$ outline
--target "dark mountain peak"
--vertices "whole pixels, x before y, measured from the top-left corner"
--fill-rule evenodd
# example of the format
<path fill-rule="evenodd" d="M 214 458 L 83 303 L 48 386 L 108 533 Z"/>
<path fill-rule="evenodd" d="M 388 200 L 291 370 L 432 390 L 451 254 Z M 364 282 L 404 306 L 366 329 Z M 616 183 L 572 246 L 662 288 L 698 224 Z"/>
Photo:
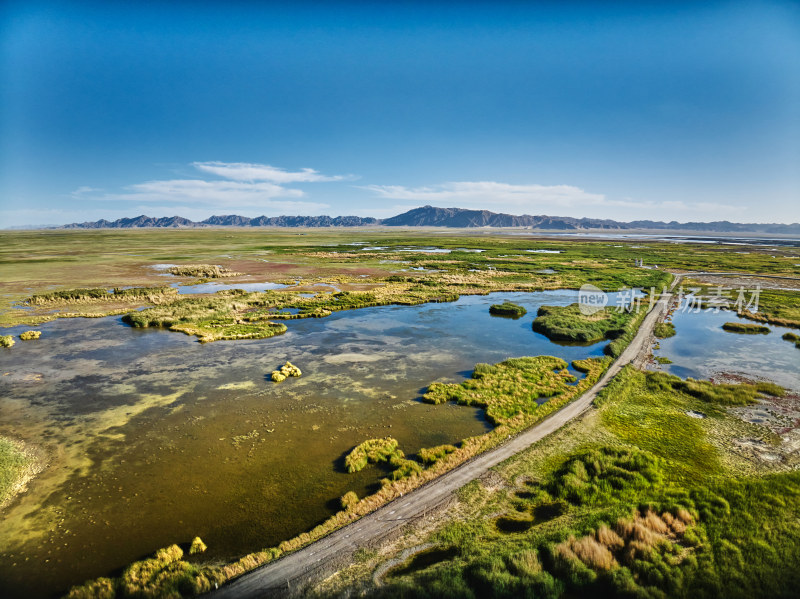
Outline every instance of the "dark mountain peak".
<path fill-rule="evenodd" d="M 709 223 L 697 222 L 680 223 L 674 220 L 668 223 L 648 220 L 620 222 L 614 220 L 525 214 L 520 216 L 489 211 L 448 207 L 437 207 L 426 205 L 383 220 L 353 216 L 282 216 L 272 217 L 262 216 L 253 218 L 236 215 L 215 215 L 201 222 L 194 222 L 179 216 L 154 218 L 143 215 L 132 218 L 124 218 L 111 222 L 104 219 L 95 222 L 75 223 L 60 227 L 70 229 L 132 228 L 154 227 L 163 228 L 224 226 L 245 227 L 350 227 L 379 225 L 412 227 L 419 226 L 465 228 L 476 227 L 519 227 L 548 230 L 582 230 L 595 229 L 618 230 L 643 229 L 669 231 L 683 231 L 737 233 L 800 234 L 800 224 L 748 224 L 719 221 Z"/>

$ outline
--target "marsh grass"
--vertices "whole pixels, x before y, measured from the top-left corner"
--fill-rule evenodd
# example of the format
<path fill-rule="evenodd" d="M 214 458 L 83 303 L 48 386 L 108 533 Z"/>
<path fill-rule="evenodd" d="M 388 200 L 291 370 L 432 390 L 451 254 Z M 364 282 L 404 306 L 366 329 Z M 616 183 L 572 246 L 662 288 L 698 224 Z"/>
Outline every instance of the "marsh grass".
<path fill-rule="evenodd" d="M 528 312 L 525 308 L 509 301 L 505 301 L 501 304 L 492 304 L 489 309 L 490 314 L 518 318 L 523 316 Z"/>
<path fill-rule="evenodd" d="M 669 322 L 660 322 L 655 324 L 654 330 L 654 336 L 660 339 L 671 337 L 676 335 L 676 331 L 673 323 Z"/>
<path fill-rule="evenodd" d="M 87 288 L 71 289 L 32 295 L 22 303 L 29 306 L 39 306 L 53 304 L 61 304 L 124 301 L 138 300 L 145 301 L 150 301 L 178 295 L 178 290 L 168 286 L 156 287 L 114 288 L 110 291 L 106 288 Z"/>
<path fill-rule="evenodd" d="M 640 309 L 631 311 L 606 308 L 591 315 L 581 313 L 579 305 L 575 303 L 568 306 L 543 306 L 539 308 L 537 316 L 532 325 L 533 330 L 544 335 L 549 339 L 555 341 L 590 344 L 604 340 L 611 340 L 604 350 L 607 355 L 618 357 L 631 341 L 648 310 Z"/>
<path fill-rule="evenodd" d="M 575 378 L 567 369 L 567 363 L 562 359 L 550 356 L 513 358 L 495 365 L 477 364 L 470 379 L 459 384 L 433 383 L 422 397 L 424 402 L 436 404 L 453 401 L 461 405 L 480 407 L 485 410 L 487 419 L 495 425 L 512 423 L 515 419 L 526 419 L 540 412 L 547 411 L 550 404 L 562 405 L 565 401 L 574 396 L 573 385 Z M 606 362 L 588 360 L 581 362 L 581 366 L 597 376 Z M 542 398 L 551 398 L 543 405 L 536 401 Z"/>
<path fill-rule="evenodd" d="M 300 377 L 302 374 L 301 370 L 296 366 L 287 361 L 280 369 L 272 372 L 271 377 L 272 381 L 279 383 L 290 377 Z"/>
<path fill-rule="evenodd" d="M 12 335 L 4 335 L 0 337 L 0 347 L 10 348 L 16 343 Z"/>
<path fill-rule="evenodd" d="M 769 334 L 770 331 L 769 327 L 759 325 L 735 322 L 727 322 L 722 325 L 723 329 L 729 332 L 744 334 Z"/>
<path fill-rule="evenodd" d="M 22 340 L 33 340 L 41 338 L 41 331 L 30 330 L 22 333 L 18 336 Z"/>
<path fill-rule="evenodd" d="M 209 264 L 190 264 L 186 265 L 174 266 L 167 269 L 167 273 L 178 276 L 184 276 L 199 277 L 207 279 L 230 277 L 238 276 L 243 273 L 234 272 L 225 267 Z"/>
<path fill-rule="evenodd" d="M 525 491 L 506 495 L 472 485 L 464 500 L 472 507 L 428 537 L 427 541 L 458 550 L 458 559 L 399 574 L 369 595 L 381 597 L 537 597 L 592 596 L 615 597 L 795 597 L 800 575 L 794 566 L 800 555 L 800 474 L 796 472 L 750 478 L 738 477 L 724 470 L 718 448 L 708 441 L 709 430 L 680 412 L 700 400 L 672 384 L 672 378 L 627 367 L 606 389 L 596 417 L 571 426 L 575 445 L 561 449 L 565 436 L 543 441 L 542 447 L 517 456 L 500 470 L 513 479 L 526 476 Z M 538 509 L 558 499 L 564 507 L 551 519 L 536 517 Z M 726 396 L 730 390 L 704 391 L 710 397 Z M 721 412 L 704 424 L 713 426 L 715 419 L 734 418 Z"/>
<path fill-rule="evenodd" d="M 370 439 L 363 442 L 352 449 L 345 458 L 344 462 L 346 470 L 351 473 L 359 471 L 366 467 L 368 463 L 376 463 L 389 461 L 393 458 L 398 456 L 402 457 L 402 453 L 399 449 L 397 440 L 391 437 L 387 437 L 379 439 Z"/>

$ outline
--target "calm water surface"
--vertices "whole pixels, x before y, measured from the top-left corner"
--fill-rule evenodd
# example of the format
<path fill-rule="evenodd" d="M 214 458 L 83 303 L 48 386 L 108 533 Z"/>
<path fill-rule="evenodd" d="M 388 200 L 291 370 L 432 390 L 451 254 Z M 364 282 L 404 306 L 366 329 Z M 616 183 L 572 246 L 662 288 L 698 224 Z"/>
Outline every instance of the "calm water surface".
<path fill-rule="evenodd" d="M 696 313 L 675 311 L 672 320 L 677 332 L 674 337 L 660 340 L 660 349 L 655 351 L 654 355 L 668 357 L 674 363 L 660 366 L 661 369 L 684 378 L 689 377 L 706 379 L 724 373 L 734 373 L 753 379 L 768 379 L 800 393 L 800 351 L 791 343 L 780 338 L 785 332 L 798 333 L 796 329 L 767 325 L 772 331 L 768 334 L 738 334 L 725 331 L 721 326 L 726 322 L 741 322 L 753 324 L 753 321 L 738 317 L 734 312 L 704 310 Z"/>
<path fill-rule="evenodd" d="M 469 375 L 476 362 L 498 362 L 508 357 L 547 354 L 570 360 L 601 355 L 603 343 L 587 347 L 555 345 L 530 329 L 539 305 L 565 305 L 576 301 L 576 291 L 466 296 L 454 303 L 380 307 L 337 313 L 327 318 L 290 321 L 288 333 L 271 339 L 200 344 L 194 338 L 167 331 L 126 327 L 118 318 L 62 320 L 44 324 L 40 341 L 20 342 L 0 356 L 0 432 L 46 447 L 51 465 L 31 483 L 28 491 L 5 510 L 0 529 L 0 583 L 3 597 L 53 596 L 88 578 L 107 575 L 163 546 L 201 536 L 208 545 L 207 558 L 230 558 L 280 542 L 318 524 L 338 509 L 338 498 L 351 489 L 361 496 L 374 490 L 383 472 L 375 466 L 353 475 L 341 469 L 342 455 L 367 438 L 393 435 L 408 455 L 428 446 L 454 442 L 490 429 L 479 410 L 451 405 L 430 406 L 419 401 L 421 390 L 434 380 L 457 381 Z M 487 306 L 507 299 L 525 305 L 529 314 L 518 320 L 491 317 Z M 288 360 L 301 367 L 304 376 L 274 385 L 268 374 Z M 29 326 L 2 330 L 2 334 L 18 334 Z"/>

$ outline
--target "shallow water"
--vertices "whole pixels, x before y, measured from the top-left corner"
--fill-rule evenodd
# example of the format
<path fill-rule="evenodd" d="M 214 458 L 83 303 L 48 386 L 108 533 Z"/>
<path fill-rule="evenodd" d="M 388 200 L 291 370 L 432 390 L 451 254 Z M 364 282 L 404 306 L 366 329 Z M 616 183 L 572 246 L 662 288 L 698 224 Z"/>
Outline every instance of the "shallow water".
<path fill-rule="evenodd" d="M 725 373 L 734 373 L 753 379 L 768 379 L 792 390 L 800 391 L 800 351 L 791 343 L 780 338 L 785 332 L 798 332 L 789 328 L 767 325 L 771 331 L 768 335 L 730 333 L 721 328 L 725 322 L 740 322 L 753 324 L 753 321 L 738 317 L 734 312 L 710 309 L 698 312 L 676 311 L 672 318 L 677 334 L 673 337 L 660 340 L 660 349 L 654 351 L 654 355 L 669 358 L 673 363 L 660 366 L 661 369 L 684 378 L 689 377 L 706 379 Z"/>
<path fill-rule="evenodd" d="M 316 525 L 338 509 L 337 498 L 352 489 L 362 496 L 374 489 L 383 472 L 375 466 L 353 475 L 342 472 L 342 455 L 367 438 L 394 435 L 406 453 L 482 433 L 490 428 L 478 410 L 452 405 L 433 406 L 419 402 L 420 393 L 433 380 L 457 381 L 469 375 L 476 362 L 495 362 L 514 356 L 549 354 L 569 360 L 601 355 L 603 343 L 587 347 L 554 345 L 530 328 L 540 304 L 565 305 L 576 301 L 576 291 L 466 296 L 453 303 L 379 307 L 336 313 L 327 318 L 290 321 L 288 333 L 270 339 L 199 344 L 195 338 L 167 331 L 126 327 L 119 318 L 61 320 L 41 325 L 42 339 L 18 344 L 0 354 L 0 432 L 45 445 L 52 454 L 51 465 L 5 513 L 0 528 L 0 576 L 4 596 L 51 596 L 91 577 L 109 574 L 163 546 L 201 536 L 208 545 L 207 558 L 229 558 L 278 543 Z M 526 307 L 529 314 L 518 320 L 493 318 L 488 305 L 507 299 Z M 303 370 L 303 377 L 273 384 L 268 374 L 289 359 Z M 2 330 L 2 334 L 19 334 L 26 326 Z"/>
<path fill-rule="evenodd" d="M 284 289 L 288 285 L 268 282 L 250 283 L 230 283 L 211 282 L 191 285 L 187 285 L 179 283 L 173 283 L 171 286 L 178 289 L 179 294 L 192 294 L 215 293 L 222 290 L 241 289 L 250 292 L 261 292 L 269 290 Z"/>

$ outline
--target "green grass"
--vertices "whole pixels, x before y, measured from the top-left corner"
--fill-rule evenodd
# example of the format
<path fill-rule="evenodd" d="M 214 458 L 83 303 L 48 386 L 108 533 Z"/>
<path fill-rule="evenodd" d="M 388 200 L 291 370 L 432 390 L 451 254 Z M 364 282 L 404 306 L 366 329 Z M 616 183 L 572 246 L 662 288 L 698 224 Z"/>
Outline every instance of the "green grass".
<path fill-rule="evenodd" d="M 744 334 L 769 334 L 770 331 L 769 327 L 759 325 L 735 322 L 727 322 L 722 325 L 723 329 L 729 332 Z"/>
<path fill-rule="evenodd" d="M 402 456 L 402 452 L 398 449 L 398 443 L 396 439 L 389 437 L 378 439 L 370 439 L 363 442 L 351 450 L 345 458 L 344 464 L 347 471 L 351 473 L 359 471 L 366 467 L 368 463 L 376 463 L 388 461 L 397 456 Z"/>
<path fill-rule="evenodd" d="M 22 333 L 19 336 L 20 339 L 25 341 L 39 339 L 41 336 L 41 331 L 30 330 Z"/>
<path fill-rule="evenodd" d="M 490 306 L 489 312 L 494 315 L 515 317 L 518 318 L 526 314 L 527 310 L 523 307 L 509 301 L 505 301 L 501 304 L 494 304 Z"/>
<path fill-rule="evenodd" d="M 633 318 L 633 314 L 627 311 L 610 308 L 606 308 L 591 315 L 581 313 L 579 304 L 575 303 L 568 306 L 541 306 L 538 311 L 537 317 L 533 322 L 533 330 L 543 334 L 551 340 L 584 343 L 592 343 L 607 339 L 613 339 L 621 336 L 629 325 Z"/>
<path fill-rule="evenodd" d="M 0 337 L 0 347 L 11 348 L 15 343 L 15 341 L 11 335 L 4 335 Z"/>
<path fill-rule="evenodd" d="M 512 459 L 499 469 L 512 487 L 507 491 L 489 491 L 474 482 L 461 492 L 463 507 L 460 515 L 426 538 L 445 558 L 425 561 L 416 567 L 400 566 L 378 589 L 364 582 L 369 597 L 662 597 L 796 597 L 800 573 L 794 566 L 800 560 L 800 472 L 747 477 L 726 469 L 727 444 L 713 441 L 715 431 L 736 419 L 720 408 L 706 409 L 709 416 L 701 422 L 684 414 L 704 402 L 667 376 L 626 368 L 601 395 L 597 414 Z M 712 390 L 700 385 L 718 403 L 726 404 L 731 389 Z"/>
<path fill-rule="evenodd" d="M 161 296 L 177 296 L 178 290 L 168 286 L 156 287 L 115 288 L 111 290 L 104 288 L 79 288 L 32 295 L 23 302 L 30 306 L 38 306 L 52 304 L 87 302 L 95 301 L 100 302 L 123 300 L 144 300 L 149 301 L 155 298 L 161 299 Z"/>
<path fill-rule="evenodd" d="M 668 338 L 674 336 L 676 333 L 676 331 L 673 323 L 667 322 L 660 322 L 655 325 L 654 329 L 654 333 L 655 337 L 660 338 Z"/>
<path fill-rule="evenodd" d="M 513 358 L 495 365 L 481 364 L 476 365 L 471 378 L 459 384 L 433 383 L 422 397 L 424 402 L 436 404 L 453 401 L 463 405 L 485 408 L 487 420 L 495 424 L 506 423 L 515 418 L 534 414 L 541 409 L 540 400 L 557 396 L 571 389 L 570 383 L 574 383 L 575 378 L 567 369 L 567 363 L 559 358 L 548 356 L 540 356 L 533 358 Z"/>

